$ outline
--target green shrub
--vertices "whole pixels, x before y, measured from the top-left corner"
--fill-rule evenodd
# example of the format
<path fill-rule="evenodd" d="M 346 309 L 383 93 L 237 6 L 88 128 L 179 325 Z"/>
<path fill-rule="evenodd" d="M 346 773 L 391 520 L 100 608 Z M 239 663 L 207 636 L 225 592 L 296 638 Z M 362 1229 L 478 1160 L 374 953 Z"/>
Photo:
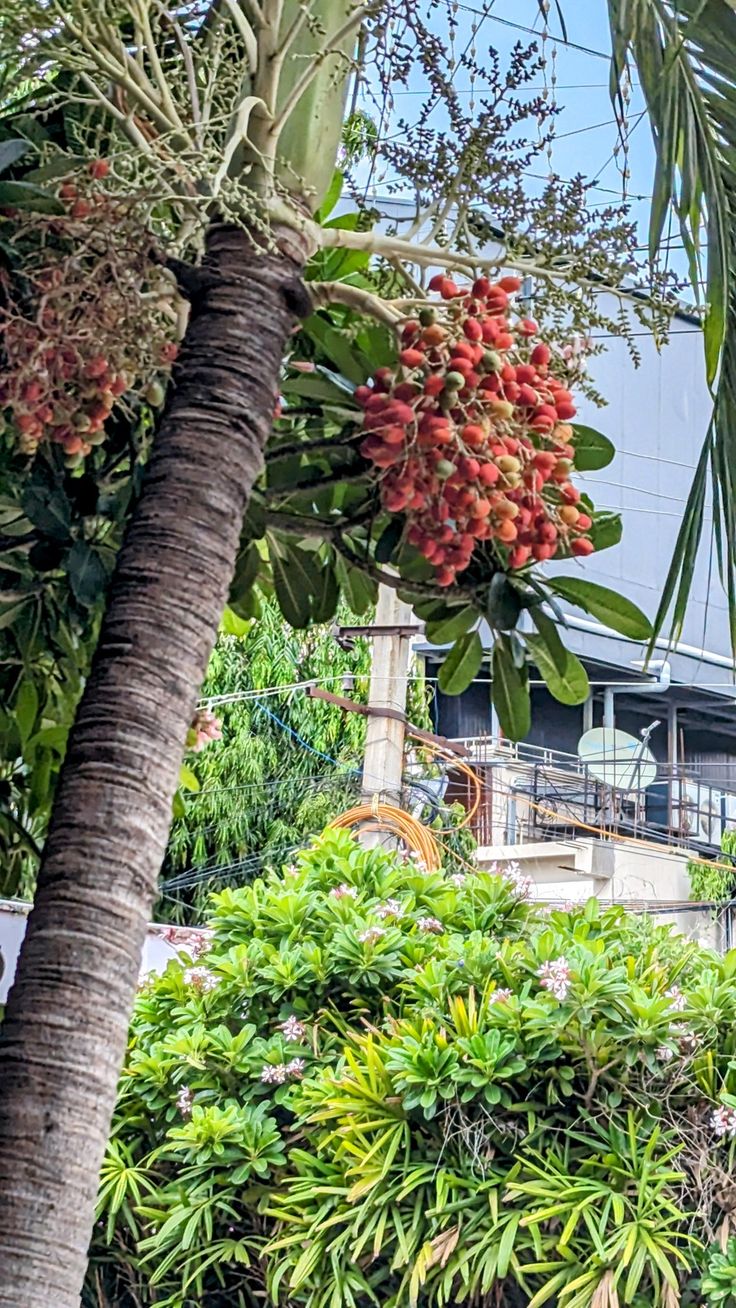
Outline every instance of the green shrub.
<path fill-rule="evenodd" d="M 208 953 L 185 957 L 140 990 L 104 1177 L 84 1304 L 105 1308 L 243 1308 L 276 1303 L 316 1308 L 472 1305 L 665 1308 L 702 1301 L 717 1276 L 712 1305 L 727 1303 L 709 1246 L 733 1200 L 730 1173 L 736 1135 L 736 952 L 723 958 L 594 900 L 574 911 L 545 913 L 527 900 L 519 872 L 428 874 L 417 862 L 359 847 L 349 834 L 329 830 L 282 873 L 215 897 Z M 699 1277 L 710 1257 L 708 1277 L 699 1295 Z"/>
<path fill-rule="evenodd" d="M 714 861 L 704 862 L 694 859 L 688 860 L 687 869 L 690 884 L 691 896 L 694 900 L 711 901 L 718 903 L 727 902 L 732 896 L 736 879 L 736 866 L 725 866 L 727 859 L 736 854 L 736 831 L 728 830 L 723 832 L 721 839 L 721 851 L 727 858 L 719 861 L 722 866 L 714 866 Z"/>

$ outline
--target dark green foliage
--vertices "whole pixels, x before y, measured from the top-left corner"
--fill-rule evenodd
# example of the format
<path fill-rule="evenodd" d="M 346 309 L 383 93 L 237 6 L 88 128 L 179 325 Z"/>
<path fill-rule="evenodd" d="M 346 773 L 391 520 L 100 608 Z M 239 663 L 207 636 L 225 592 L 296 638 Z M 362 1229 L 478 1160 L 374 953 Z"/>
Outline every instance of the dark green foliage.
<path fill-rule="evenodd" d="M 263 601 L 260 616 L 243 640 L 222 634 L 213 652 L 202 696 L 245 696 L 213 707 L 222 722 L 222 739 L 188 760 L 201 788 L 185 796 L 183 813 L 173 821 L 165 867 L 158 917 L 198 921 L 206 910 L 211 889 L 247 882 L 265 866 L 277 865 L 333 817 L 358 802 L 366 718 L 310 696 L 297 683 L 311 682 L 363 704 L 367 700 L 370 664 L 370 643 L 358 638 L 352 650 L 343 650 L 328 627 L 314 627 L 308 632 L 294 631 L 283 619 L 275 601 Z M 425 683 L 420 677 L 411 681 L 407 714 L 416 725 L 429 726 Z M 346 625 L 355 620 L 343 609 L 337 619 Z"/>
<path fill-rule="evenodd" d="M 667 1308 L 696 1303 L 701 1268 L 708 1266 L 702 1292 L 719 1308 L 734 1277 L 707 1249 L 727 1210 L 736 1123 L 735 952 L 722 959 L 660 928 L 591 902 L 573 911 L 544 913 L 526 902 L 519 873 L 428 874 L 412 861 L 360 848 L 346 832 L 328 832 L 282 873 L 215 897 L 209 954 L 173 965 L 140 992 L 102 1188 L 85 1308 L 227 1308 L 280 1303 L 315 1308 L 468 1304 L 529 1308 L 549 1302 L 563 1308 Z"/>

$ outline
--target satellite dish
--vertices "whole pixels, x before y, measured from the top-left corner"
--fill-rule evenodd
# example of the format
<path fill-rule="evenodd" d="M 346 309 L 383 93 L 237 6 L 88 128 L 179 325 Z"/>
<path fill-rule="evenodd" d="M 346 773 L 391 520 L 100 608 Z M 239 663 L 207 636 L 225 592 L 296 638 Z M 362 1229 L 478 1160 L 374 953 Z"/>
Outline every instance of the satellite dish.
<path fill-rule="evenodd" d="M 611 788 L 623 791 L 644 790 L 656 780 L 657 770 L 656 760 L 643 741 L 627 733 L 613 728 L 603 727 L 590 730 L 583 735 L 578 744 L 578 757 L 591 775 Z"/>

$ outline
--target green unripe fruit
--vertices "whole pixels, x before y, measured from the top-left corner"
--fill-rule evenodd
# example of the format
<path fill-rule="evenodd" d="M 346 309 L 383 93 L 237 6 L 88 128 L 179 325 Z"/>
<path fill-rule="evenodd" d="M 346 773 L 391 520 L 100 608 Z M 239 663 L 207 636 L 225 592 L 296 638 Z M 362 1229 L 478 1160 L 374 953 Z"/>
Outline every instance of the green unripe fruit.
<path fill-rule="evenodd" d="M 488 350 L 483 354 L 483 363 L 487 370 L 495 372 L 500 372 L 503 362 L 500 356 L 496 351 Z"/>
<path fill-rule="evenodd" d="M 76 430 L 80 432 L 86 432 L 89 428 L 91 424 L 91 420 L 87 414 L 80 412 L 73 417 L 73 425 Z"/>
<path fill-rule="evenodd" d="M 84 460 L 84 455 L 81 453 L 74 453 L 76 454 L 66 455 L 64 459 L 64 464 L 67 469 L 75 469 L 81 466 Z"/>
<path fill-rule="evenodd" d="M 419 321 L 423 327 L 429 326 L 436 322 L 437 316 L 435 309 L 431 307 L 423 307 L 419 313 Z"/>
<path fill-rule="evenodd" d="M 165 397 L 165 390 L 159 381 L 152 381 L 146 388 L 144 392 L 144 399 L 153 407 L 159 407 L 163 404 Z"/>
<path fill-rule="evenodd" d="M 465 384 L 465 378 L 460 372 L 452 371 L 446 375 L 445 382 L 445 389 L 452 391 L 457 391 L 463 388 Z"/>
<path fill-rule="evenodd" d="M 103 429 L 97 432 L 89 433 L 86 438 L 85 438 L 90 445 L 95 446 L 101 445 L 106 440 L 106 433 Z"/>
<path fill-rule="evenodd" d="M 438 478 L 445 480 L 456 472 L 456 467 L 452 462 L 446 459 L 444 459 L 439 461 L 435 468 L 435 472 Z"/>

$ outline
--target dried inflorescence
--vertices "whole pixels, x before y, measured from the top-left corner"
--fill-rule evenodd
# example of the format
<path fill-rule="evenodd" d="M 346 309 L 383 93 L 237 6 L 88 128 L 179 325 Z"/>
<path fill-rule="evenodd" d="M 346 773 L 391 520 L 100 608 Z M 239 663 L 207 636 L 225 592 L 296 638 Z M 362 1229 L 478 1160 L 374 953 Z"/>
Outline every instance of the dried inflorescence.
<path fill-rule="evenodd" d="M 57 190 L 64 214 L 4 213 L 9 230 L 10 258 L 2 273 L 0 312 L 0 351 L 3 363 L 0 404 L 19 436 L 19 451 L 32 456 L 43 441 L 62 447 L 67 466 L 75 467 L 105 438 L 107 418 L 128 392 L 136 391 L 154 405 L 163 403 L 165 376 L 176 355 L 172 283 L 152 255 L 152 242 L 137 195 L 123 198 L 105 189 L 107 162 L 97 159 L 81 174 L 63 179 Z"/>

